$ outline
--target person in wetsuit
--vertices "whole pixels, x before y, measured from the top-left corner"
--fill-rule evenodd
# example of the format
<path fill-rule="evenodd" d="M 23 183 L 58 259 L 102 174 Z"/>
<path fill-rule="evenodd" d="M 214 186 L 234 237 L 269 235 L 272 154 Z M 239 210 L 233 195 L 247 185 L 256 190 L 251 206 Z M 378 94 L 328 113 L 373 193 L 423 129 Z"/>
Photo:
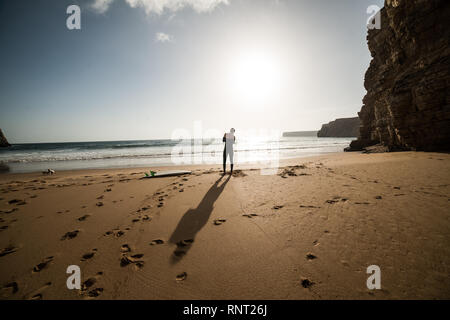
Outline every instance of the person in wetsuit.
<path fill-rule="evenodd" d="M 230 158 L 231 170 L 230 174 L 234 173 L 233 172 L 233 157 L 234 153 L 233 146 L 235 142 L 235 135 L 234 137 L 235 129 L 231 128 L 229 133 L 225 133 L 223 137 L 223 142 L 225 143 L 224 147 L 223 156 L 223 173 L 225 176 L 226 170 L 226 162 L 228 156 Z"/>

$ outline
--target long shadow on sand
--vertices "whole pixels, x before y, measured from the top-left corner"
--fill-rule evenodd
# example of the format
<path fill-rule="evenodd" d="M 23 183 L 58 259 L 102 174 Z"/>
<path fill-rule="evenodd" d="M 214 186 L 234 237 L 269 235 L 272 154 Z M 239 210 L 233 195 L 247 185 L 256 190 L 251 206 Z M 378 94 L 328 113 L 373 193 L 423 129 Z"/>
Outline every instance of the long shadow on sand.
<path fill-rule="evenodd" d="M 196 209 L 188 209 L 181 219 L 169 240 L 171 243 L 176 244 L 176 247 L 171 258 L 171 262 L 175 263 L 181 260 L 193 244 L 196 234 L 202 229 L 207 222 L 213 210 L 213 207 L 215 202 L 223 191 L 231 176 L 229 176 L 219 187 L 219 183 L 224 179 L 222 175 L 207 192 Z"/>

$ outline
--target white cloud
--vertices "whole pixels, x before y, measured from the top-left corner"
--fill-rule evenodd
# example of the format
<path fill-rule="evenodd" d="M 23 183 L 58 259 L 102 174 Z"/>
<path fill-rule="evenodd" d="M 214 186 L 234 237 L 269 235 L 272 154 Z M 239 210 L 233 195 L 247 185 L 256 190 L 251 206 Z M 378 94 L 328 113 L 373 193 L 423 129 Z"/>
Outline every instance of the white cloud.
<path fill-rule="evenodd" d="M 91 5 L 91 6 L 95 11 L 99 13 L 102 13 L 106 12 L 109 8 L 109 7 L 114 0 L 94 0 L 94 1 Z"/>
<path fill-rule="evenodd" d="M 157 42 L 163 42 L 161 43 L 169 42 L 173 42 L 174 40 L 173 36 L 170 35 L 165 33 L 159 32 L 160 33 L 156 33 L 155 38 Z"/>
<path fill-rule="evenodd" d="M 218 5 L 223 4 L 228 5 L 230 0 L 126 0 L 124 1 L 133 8 L 141 7 L 145 10 L 146 14 L 154 13 L 160 15 L 166 11 L 177 11 L 186 7 L 191 7 L 196 11 L 200 13 L 205 12 L 209 12 L 215 9 Z M 91 7 L 98 12 L 103 13 L 107 11 L 110 5 L 114 0 L 95 0 Z"/>

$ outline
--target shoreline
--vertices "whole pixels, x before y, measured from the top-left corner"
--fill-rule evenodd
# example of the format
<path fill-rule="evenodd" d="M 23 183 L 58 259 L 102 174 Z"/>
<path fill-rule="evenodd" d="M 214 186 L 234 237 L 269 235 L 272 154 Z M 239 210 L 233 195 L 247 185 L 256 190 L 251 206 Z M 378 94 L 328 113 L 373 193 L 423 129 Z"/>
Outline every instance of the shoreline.
<path fill-rule="evenodd" d="M 9 167 L 9 171 L 14 173 L 41 172 L 49 168 L 56 171 L 67 170 L 96 169 L 114 169 L 128 167 L 132 168 L 172 166 L 182 163 L 188 165 L 200 163 L 207 164 L 218 164 L 222 162 L 223 143 L 216 141 L 208 145 L 208 143 L 193 147 L 191 144 L 170 142 L 160 144 L 159 141 L 147 140 L 145 141 L 126 141 L 122 143 L 111 141 L 99 143 L 94 142 L 80 143 L 68 143 L 64 146 L 60 144 L 44 145 L 31 145 L 31 147 L 21 147 L 16 145 L 10 150 L 0 150 L 0 162 Z M 279 139 L 273 145 L 273 141 L 243 139 L 235 150 L 235 162 L 242 163 L 269 161 L 273 158 L 285 159 L 301 157 L 309 157 L 343 151 L 350 143 L 349 138 L 326 138 L 304 137 L 295 139 Z"/>
<path fill-rule="evenodd" d="M 58 171 L 57 169 L 55 177 L 59 173 L 67 173 L 71 174 L 82 173 L 91 173 L 109 171 L 119 171 L 124 172 L 140 170 L 141 171 L 145 170 L 148 172 L 150 169 L 155 170 L 194 170 L 219 167 L 222 171 L 222 164 L 215 163 L 217 164 L 190 164 L 180 165 L 176 164 L 170 165 L 140 166 L 109 167 L 101 168 L 64 169 Z M 285 164 L 311 159 L 319 158 L 336 155 L 345 154 L 343 150 L 342 152 L 332 152 L 320 155 L 316 155 L 301 157 L 296 157 L 281 159 L 279 161 L 280 165 L 277 167 L 281 167 Z M 247 169 L 256 169 L 267 167 L 267 165 L 261 164 L 261 160 L 256 162 L 247 162 L 238 164 L 237 162 L 235 165 L 235 171 L 240 168 Z M 47 175 L 42 174 L 42 171 L 32 171 L 28 172 L 0 172 L 0 181 L 2 176 L 8 176 L 15 175 L 19 176 L 24 175 L 34 175 L 38 174 L 44 177 Z M 230 168 L 230 164 L 228 159 L 227 162 L 227 172 Z M 361 152 L 352 152 L 356 154 Z M 266 163 L 271 161 L 265 161 Z"/>
<path fill-rule="evenodd" d="M 222 163 L 218 164 L 190 164 L 180 165 L 176 164 L 170 165 L 142 166 L 107 167 L 101 168 L 64 169 L 56 171 L 55 175 L 50 175 L 50 177 L 56 177 L 61 174 L 68 175 L 104 173 L 110 171 L 117 171 L 121 173 L 129 173 L 132 171 L 148 172 L 150 170 L 197 170 L 220 169 L 222 172 Z M 353 154 L 367 155 L 382 157 L 381 155 L 406 154 L 428 154 L 436 156 L 443 155 L 444 157 L 450 155 L 449 153 L 443 152 L 409 151 L 398 151 L 379 153 L 375 153 L 367 154 L 360 151 L 341 152 L 332 152 L 324 154 L 301 157 L 296 157 L 281 159 L 280 158 L 278 167 L 273 167 L 279 169 L 300 162 L 310 162 L 331 157 L 334 158 L 341 156 Z M 234 170 L 245 170 L 271 168 L 265 164 L 261 164 L 262 161 L 255 162 L 235 163 L 235 166 Z M 0 180 L 13 176 L 17 177 L 24 176 L 34 176 L 38 175 L 44 177 L 48 176 L 40 171 L 33 171 L 31 172 L 0 172 Z M 228 159 L 227 162 L 227 173 L 230 169 L 230 164 Z"/>
<path fill-rule="evenodd" d="M 450 217 L 447 210 L 450 197 L 450 154 L 418 152 L 398 152 L 377 154 L 343 153 L 281 161 L 276 175 L 261 175 L 254 165 L 236 167 L 234 176 L 220 174 L 221 166 L 192 166 L 190 175 L 152 179 L 140 179 L 142 170 L 134 168 L 66 171 L 50 176 L 34 173 L 0 175 L 0 299 L 13 299 L 293 299 L 449 299 L 450 278 Z M 66 286 L 68 265 L 80 266 L 83 287 L 79 290 L 69 290 Z M 377 264 L 382 271 L 381 290 L 368 290 L 366 267 Z"/>

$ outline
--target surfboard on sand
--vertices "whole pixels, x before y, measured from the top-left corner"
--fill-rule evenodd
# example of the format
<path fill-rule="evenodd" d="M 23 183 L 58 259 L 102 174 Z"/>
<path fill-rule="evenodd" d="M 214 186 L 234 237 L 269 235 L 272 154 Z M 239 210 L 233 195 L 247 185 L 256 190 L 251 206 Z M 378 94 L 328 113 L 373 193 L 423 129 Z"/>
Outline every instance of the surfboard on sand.
<path fill-rule="evenodd" d="M 165 177 L 178 176 L 187 174 L 191 174 L 191 171 L 181 170 L 171 170 L 167 171 L 153 172 L 151 171 L 149 175 L 147 172 L 145 177 L 142 178 L 154 178 Z"/>

